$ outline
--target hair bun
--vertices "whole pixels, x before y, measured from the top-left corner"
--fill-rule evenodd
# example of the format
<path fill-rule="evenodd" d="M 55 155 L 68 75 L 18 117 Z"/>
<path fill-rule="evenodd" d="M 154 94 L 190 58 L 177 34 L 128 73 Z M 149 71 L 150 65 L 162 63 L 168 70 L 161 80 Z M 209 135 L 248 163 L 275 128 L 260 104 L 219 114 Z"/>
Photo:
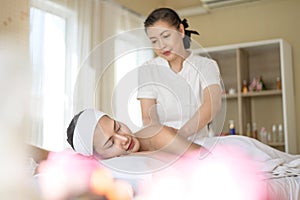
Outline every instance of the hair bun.
<path fill-rule="evenodd" d="M 184 18 L 181 22 L 183 24 L 184 28 L 188 28 L 189 26 L 187 22 L 187 19 Z"/>

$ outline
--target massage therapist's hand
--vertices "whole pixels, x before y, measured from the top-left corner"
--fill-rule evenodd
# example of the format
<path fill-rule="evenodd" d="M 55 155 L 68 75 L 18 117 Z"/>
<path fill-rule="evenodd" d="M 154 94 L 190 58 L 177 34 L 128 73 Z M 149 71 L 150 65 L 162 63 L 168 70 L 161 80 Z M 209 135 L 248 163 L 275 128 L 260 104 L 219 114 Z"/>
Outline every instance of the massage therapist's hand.
<path fill-rule="evenodd" d="M 185 127 L 183 127 L 177 130 L 177 134 L 183 136 L 184 137 L 188 137 L 190 135 L 188 129 L 187 131 Z"/>
<path fill-rule="evenodd" d="M 179 129 L 173 128 L 175 127 L 165 126 L 165 128 L 166 128 L 170 131 L 176 133 L 178 133 Z"/>

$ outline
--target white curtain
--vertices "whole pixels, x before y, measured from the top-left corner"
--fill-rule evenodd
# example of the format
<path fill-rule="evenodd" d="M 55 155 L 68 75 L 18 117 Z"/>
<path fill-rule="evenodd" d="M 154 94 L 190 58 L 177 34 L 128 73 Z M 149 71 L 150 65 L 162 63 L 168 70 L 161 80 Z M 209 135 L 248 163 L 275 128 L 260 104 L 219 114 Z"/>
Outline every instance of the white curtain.
<path fill-rule="evenodd" d="M 64 111 L 63 117 L 64 129 L 59 136 L 49 135 L 46 137 L 45 134 L 41 129 L 42 120 L 44 120 L 40 109 L 45 96 L 42 92 L 42 82 L 44 79 L 41 65 L 34 69 L 33 75 L 34 85 L 33 96 L 38 97 L 33 99 L 33 114 L 34 118 L 33 129 L 33 135 L 31 139 L 31 143 L 45 147 L 43 140 L 48 137 L 56 137 L 53 141 L 66 141 L 66 130 L 72 117 L 80 111 L 86 108 L 95 108 L 100 109 L 110 114 L 113 113 L 112 101 L 115 84 L 115 62 L 120 55 L 137 47 L 133 45 L 130 49 L 120 50 L 120 45 L 116 45 L 117 41 L 124 40 L 122 36 L 124 32 L 131 36 L 125 39 L 127 43 L 138 44 L 144 43 L 145 39 L 145 35 L 143 29 L 143 19 L 114 3 L 110 1 L 98 0 L 57 0 L 53 1 L 41 0 L 32 0 L 44 10 L 52 12 L 51 8 L 63 12 L 68 12 L 65 16 L 67 26 L 66 29 L 66 60 L 65 85 L 60 86 L 65 88 Z M 37 63 L 41 61 L 42 57 L 33 57 L 33 62 Z M 58 150 L 65 147 L 61 147 L 47 146 L 48 149 Z M 38 53 L 38 49 L 33 47 L 32 50 Z M 36 22 L 40 20 L 35 18 Z M 37 41 L 35 38 L 31 41 Z"/>
<path fill-rule="evenodd" d="M 115 82 L 114 74 L 115 74 L 114 62 L 117 58 L 116 41 L 124 31 L 130 31 L 137 28 L 142 29 L 143 25 L 141 18 L 120 7 L 119 5 L 110 2 L 99 0 L 89 0 L 85 1 L 77 0 L 75 3 L 75 9 L 77 13 L 77 43 L 79 68 L 75 85 L 74 100 L 74 114 L 86 108 L 91 107 L 100 109 L 111 114 L 112 112 L 111 98 Z M 143 40 L 137 36 L 136 40 Z"/>
<path fill-rule="evenodd" d="M 30 51 L 32 76 L 31 101 L 32 133 L 27 141 L 36 145 L 55 150 L 59 150 L 63 148 L 65 143 L 64 133 L 66 115 L 71 112 L 67 104 L 70 99 L 70 84 L 67 83 L 70 81 L 69 75 L 71 71 L 71 49 L 72 45 L 69 45 L 66 38 L 72 36 L 66 28 L 71 26 L 69 21 L 72 17 L 72 12 L 62 5 L 54 3 L 50 1 L 40 0 L 30 0 Z"/>

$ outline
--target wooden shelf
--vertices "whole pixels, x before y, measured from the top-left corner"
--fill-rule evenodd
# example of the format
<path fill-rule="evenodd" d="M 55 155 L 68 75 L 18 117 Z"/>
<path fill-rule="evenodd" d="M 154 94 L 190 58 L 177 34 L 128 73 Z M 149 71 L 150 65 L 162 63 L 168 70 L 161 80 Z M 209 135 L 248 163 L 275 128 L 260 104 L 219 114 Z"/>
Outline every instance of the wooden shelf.
<path fill-rule="evenodd" d="M 231 94 L 226 93 L 222 95 L 224 106 L 220 115 L 216 117 L 214 124 L 221 124 L 215 129 L 224 132 L 229 132 L 228 121 L 233 119 L 235 126 L 236 132 L 242 135 L 246 135 L 248 123 L 253 126 L 255 123 L 258 133 L 263 126 L 270 133 L 273 125 L 282 124 L 284 135 L 284 143 L 269 143 L 270 146 L 289 153 L 297 153 L 296 132 L 294 93 L 293 78 L 292 57 L 291 46 L 285 41 L 281 39 L 269 40 L 220 46 L 215 47 L 203 48 L 194 50 L 194 53 L 203 56 L 208 57 L 214 60 L 218 63 L 224 87 L 224 91 L 228 91 L 233 88 L 237 93 Z M 242 93 L 242 89 L 243 81 L 246 80 L 248 84 L 253 82 L 253 79 L 263 78 L 266 88 L 275 88 L 273 89 L 254 92 Z M 278 77 L 280 78 L 282 90 L 276 90 Z"/>
<path fill-rule="evenodd" d="M 271 142 L 267 143 L 269 146 L 276 147 L 281 147 L 285 146 L 285 143 L 283 142 Z"/>
<path fill-rule="evenodd" d="M 238 97 L 238 94 L 223 94 L 223 96 L 222 97 L 226 99 L 234 99 Z"/>
<path fill-rule="evenodd" d="M 263 90 L 265 91 L 250 92 L 244 93 L 228 94 L 223 94 L 223 96 L 221 97 L 228 99 L 235 99 L 239 97 L 239 96 L 247 98 L 248 97 L 256 97 L 271 96 L 282 95 L 282 91 L 280 90 Z"/>
<path fill-rule="evenodd" d="M 280 90 L 263 90 L 265 91 L 250 92 L 246 93 L 242 93 L 241 96 L 244 97 L 255 97 L 266 96 L 281 95 L 282 93 L 282 91 Z"/>

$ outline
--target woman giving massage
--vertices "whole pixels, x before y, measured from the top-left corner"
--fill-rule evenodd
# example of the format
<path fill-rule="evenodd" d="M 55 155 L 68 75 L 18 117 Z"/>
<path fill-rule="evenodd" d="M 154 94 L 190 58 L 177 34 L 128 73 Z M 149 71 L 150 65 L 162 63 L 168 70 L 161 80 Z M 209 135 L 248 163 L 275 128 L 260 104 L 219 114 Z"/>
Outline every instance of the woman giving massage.
<path fill-rule="evenodd" d="M 126 125 L 111 118 L 105 113 L 92 109 L 87 109 L 74 116 L 67 130 L 68 142 L 76 152 L 80 153 L 83 155 L 89 156 L 93 155 L 100 159 L 104 159 L 141 152 L 154 152 L 160 150 L 164 152 L 179 155 L 186 152 L 205 150 L 201 146 L 188 141 L 177 134 L 175 129 L 161 125 L 152 125 L 144 128 L 133 134 Z"/>

